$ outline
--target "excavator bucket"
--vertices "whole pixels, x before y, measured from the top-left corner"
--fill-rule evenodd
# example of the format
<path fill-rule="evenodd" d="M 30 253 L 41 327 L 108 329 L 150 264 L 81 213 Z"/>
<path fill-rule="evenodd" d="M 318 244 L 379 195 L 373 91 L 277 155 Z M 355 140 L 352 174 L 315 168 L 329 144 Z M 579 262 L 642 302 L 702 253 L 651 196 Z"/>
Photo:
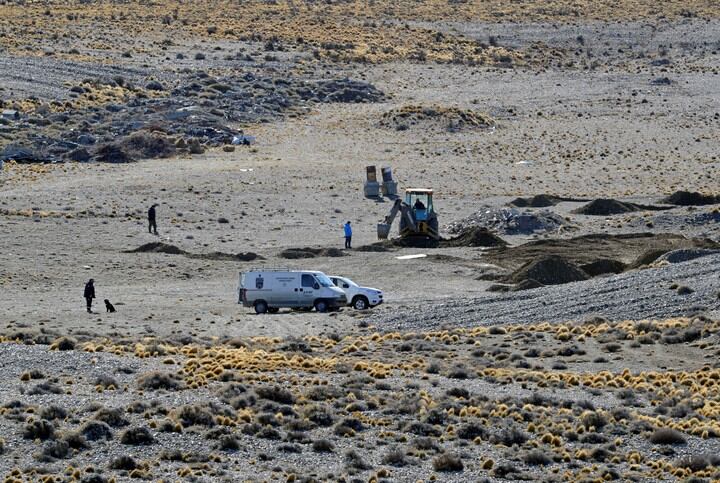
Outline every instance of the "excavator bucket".
<path fill-rule="evenodd" d="M 378 223 L 377 226 L 377 233 L 378 239 L 379 239 L 383 240 L 388 238 L 390 233 L 391 225 L 387 223 Z"/>

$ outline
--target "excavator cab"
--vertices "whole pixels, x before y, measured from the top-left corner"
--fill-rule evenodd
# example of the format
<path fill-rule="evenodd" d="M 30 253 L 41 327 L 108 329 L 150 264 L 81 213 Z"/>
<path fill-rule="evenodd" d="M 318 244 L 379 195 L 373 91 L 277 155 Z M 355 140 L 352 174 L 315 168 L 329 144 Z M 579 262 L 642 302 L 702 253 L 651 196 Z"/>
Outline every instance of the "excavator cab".
<path fill-rule="evenodd" d="M 390 213 L 383 222 L 378 224 L 378 239 L 384 239 L 388 238 L 391 226 L 398 213 L 400 213 L 399 230 L 400 238 L 411 238 L 415 237 L 435 240 L 439 240 L 439 225 L 437 215 L 433 208 L 433 189 L 406 189 L 404 200 L 398 199 L 396 200 Z"/>
<path fill-rule="evenodd" d="M 411 208 L 416 221 L 427 221 L 429 217 L 430 213 L 434 213 L 432 203 L 432 199 L 433 191 L 424 189 L 416 189 L 412 190 L 406 190 L 405 197 L 405 204 Z"/>

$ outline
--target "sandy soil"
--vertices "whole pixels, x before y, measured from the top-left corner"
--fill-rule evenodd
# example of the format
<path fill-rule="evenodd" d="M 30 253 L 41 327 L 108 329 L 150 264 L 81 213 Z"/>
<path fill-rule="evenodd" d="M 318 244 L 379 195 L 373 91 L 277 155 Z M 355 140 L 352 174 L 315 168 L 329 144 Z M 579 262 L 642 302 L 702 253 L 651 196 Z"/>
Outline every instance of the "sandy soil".
<path fill-rule="evenodd" d="M 0 4 L 0 66 L 9 73 L 0 80 L 0 109 L 11 111 L 0 118 L 0 153 L 19 138 L 41 145 L 48 130 L 75 140 L 76 129 L 97 130 L 98 110 L 132 105 L 139 116 L 182 87 L 185 102 L 214 119 L 256 137 L 255 145 L 197 150 L 199 154 L 127 163 L 6 164 L 0 175 L 0 361 L 0 433 L 0 474 L 35 475 L 69 470 L 68 478 L 96 483 L 86 468 L 108 469 L 117 482 L 135 479 L 338 481 L 412 481 L 433 475 L 441 481 L 621 479 L 645 480 L 718 477 L 717 328 L 720 254 L 672 263 L 647 254 L 658 242 L 573 247 L 560 254 L 578 265 L 603 254 L 623 263 L 622 273 L 507 293 L 487 292 L 551 250 L 518 246 L 534 241 L 645 232 L 695 238 L 668 247 L 716 249 L 720 236 L 719 205 L 669 206 L 661 198 L 680 189 L 718 196 L 720 99 L 717 9 L 708 1 L 654 3 L 626 0 L 609 5 L 592 2 L 451 2 L 345 2 L 332 4 L 255 2 L 252 17 L 217 2 L 182 4 L 166 0 L 152 4 Z M 560 228 L 542 232 L 512 232 L 491 226 L 511 248 L 468 247 L 356 250 L 376 242 L 376 225 L 391 209 L 390 199 L 365 199 L 362 191 L 366 165 L 391 166 L 401 187 L 433 187 L 443 235 L 451 236 L 448 225 L 503 208 L 515 197 L 547 194 L 584 199 L 608 198 L 657 207 L 600 216 L 578 214 L 586 200 L 521 211 L 531 217 L 550 211 Z M 238 273 L 255 266 L 316 269 L 384 290 L 387 303 L 368 311 L 343 310 L 332 314 L 284 312 L 260 316 L 237 304 Z M 148 447 L 122 442 L 126 424 L 118 422 L 109 440 L 84 446 L 76 433 L 89 420 L 111 419 L 99 405 L 114 409 L 134 427 L 146 427 L 154 439 Z M 342 103 L 351 84 L 341 84 L 334 101 L 299 98 L 306 84 L 347 78 L 381 89 L 381 102 Z M 337 258 L 285 259 L 280 252 L 291 247 L 342 248 L 342 224 L 349 219 L 354 227 L 353 247 Z M 225 86 L 257 107 L 236 118 L 220 111 Z M 201 257 L 130 251 L 157 240 Z M 162 124 L 137 128 L 175 146 L 186 134 L 166 133 Z M 93 315 L 85 313 L 82 289 L 94 277 L 98 299 Z M 147 232 L 146 210 L 158 202 L 159 237 Z M 106 114 L 99 146 L 114 139 L 117 118 Z M 308 423 L 314 403 L 321 404 L 332 422 Z M 155 387 L 141 376 L 158 372 L 176 374 Z M 228 261 L 225 255 L 252 252 L 262 257 L 250 262 Z M 103 84 L 97 80 L 120 75 L 135 86 Z M 272 98 L 285 78 L 287 106 Z M 312 443 L 327 439 L 334 450 L 325 456 Z M 117 313 L 104 313 L 104 298 L 116 305 Z M 49 437 L 40 416 L 59 432 Z M 186 85 L 210 77 L 207 86 Z M 183 456 L 162 451 L 179 447 Z M 134 461 L 112 462 L 126 454 Z"/>

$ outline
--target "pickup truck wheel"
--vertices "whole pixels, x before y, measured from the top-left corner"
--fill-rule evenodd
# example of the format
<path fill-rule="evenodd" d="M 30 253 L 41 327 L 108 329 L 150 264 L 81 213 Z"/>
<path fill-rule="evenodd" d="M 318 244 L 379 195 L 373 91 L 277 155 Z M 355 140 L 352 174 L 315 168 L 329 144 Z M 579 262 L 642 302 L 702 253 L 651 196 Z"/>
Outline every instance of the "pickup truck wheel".
<path fill-rule="evenodd" d="M 321 312 L 322 313 L 327 312 L 328 308 L 328 303 L 323 300 L 317 300 L 314 305 L 317 312 Z"/>
<path fill-rule="evenodd" d="M 369 306 L 369 302 L 367 298 L 363 296 L 357 296 L 353 298 L 352 304 L 353 308 L 357 310 L 366 310 Z"/>
<path fill-rule="evenodd" d="M 268 307 L 266 302 L 261 300 L 257 301 L 256 301 L 254 305 L 255 311 L 258 314 L 263 314 L 267 312 L 268 311 Z"/>
<path fill-rule="evenodd" d="M 274 314 L 279 312 L 279 308 L 277 307 L 270 307 L 266 310 L 268 310 L 268 312 Z"/>

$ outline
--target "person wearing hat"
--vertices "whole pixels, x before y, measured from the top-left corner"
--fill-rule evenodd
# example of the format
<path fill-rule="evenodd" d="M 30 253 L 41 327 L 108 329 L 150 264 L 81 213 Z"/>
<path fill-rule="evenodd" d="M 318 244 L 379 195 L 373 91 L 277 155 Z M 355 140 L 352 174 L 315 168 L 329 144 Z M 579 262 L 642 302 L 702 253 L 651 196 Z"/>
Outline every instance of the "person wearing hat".
<path fill-rule="evenodd" d="M 352 222 L 348 221 L 347 222 L 344 226 L 345 245 L 345 249 L 351 249 L 351 244 L 352 232 L 351 223 Z"/>
<path fill-rule="evenodd" d="M 86 284 L 84 290 L 84 296 L 86 300 L 87 308 L 87 313 L 92 313 L 91 307 L 92 305 L 92 300 L 95 298 L 94 279 L 90 279 Z"/>

